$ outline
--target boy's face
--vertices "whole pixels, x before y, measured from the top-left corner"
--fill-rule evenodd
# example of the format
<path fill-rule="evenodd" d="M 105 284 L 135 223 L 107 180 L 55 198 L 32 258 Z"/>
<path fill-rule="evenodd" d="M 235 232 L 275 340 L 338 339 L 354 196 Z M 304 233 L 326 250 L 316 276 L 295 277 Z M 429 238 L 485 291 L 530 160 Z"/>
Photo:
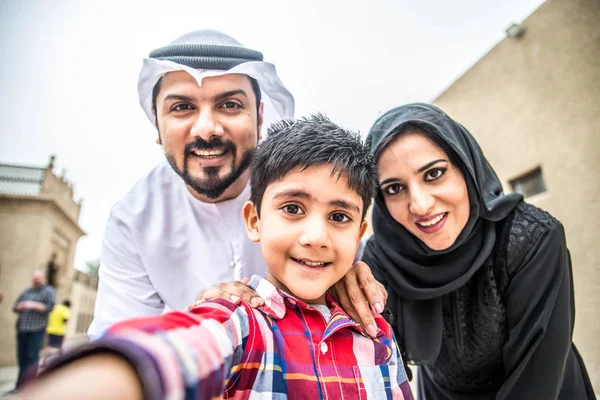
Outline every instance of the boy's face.
<path fill-rule="evenodd" d="M 250 239 L 261 244 L 261 251 L 268 267 L 267 279 L 277 287 L 308 303 L 325 303 L 325 292 L 348 272 L 352 265 L 361 239 L 368 225 L 362 218 L 363 200 L 357 193 L 348 187 L 346 176 L 331 175 L 332 164 L 324 164 L 310 167 L 302 172 L 299 167 L 291 171 L 280 180 L 268 185 L 263 196 L 260 219 L 252 202 L 246 202 L 243 211 L 248 235 Z"/>

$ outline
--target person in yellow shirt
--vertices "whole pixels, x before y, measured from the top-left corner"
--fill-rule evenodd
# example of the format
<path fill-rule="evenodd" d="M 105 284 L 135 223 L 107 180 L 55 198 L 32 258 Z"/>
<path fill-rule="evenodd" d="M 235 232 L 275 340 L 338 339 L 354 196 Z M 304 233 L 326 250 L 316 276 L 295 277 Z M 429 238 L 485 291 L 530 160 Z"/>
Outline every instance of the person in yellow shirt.
<path fill-rule="evenodd" d="M 55 305 L 49 316 L 46 332 L 48 335 L 48 347 L 60 350 L 64 339 L 66 328 L 66 324 L 69 318 L 71 304 L 69 300 L 64 300 L 61 304 Z"/>

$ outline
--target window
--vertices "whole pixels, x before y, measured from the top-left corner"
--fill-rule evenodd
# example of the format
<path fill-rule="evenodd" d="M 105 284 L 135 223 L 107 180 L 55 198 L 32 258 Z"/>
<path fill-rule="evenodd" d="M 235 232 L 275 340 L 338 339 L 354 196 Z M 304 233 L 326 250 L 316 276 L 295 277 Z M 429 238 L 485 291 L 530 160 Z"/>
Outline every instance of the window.
<path fill-rule="evenodd" d="M 540 166 L 510 181 L 509 182 L 511 186 L 513 191 L 520 193 L 526 198 L 542 193 L 546 191 L 546 187 L 544 181 L 542 171 Z"/>

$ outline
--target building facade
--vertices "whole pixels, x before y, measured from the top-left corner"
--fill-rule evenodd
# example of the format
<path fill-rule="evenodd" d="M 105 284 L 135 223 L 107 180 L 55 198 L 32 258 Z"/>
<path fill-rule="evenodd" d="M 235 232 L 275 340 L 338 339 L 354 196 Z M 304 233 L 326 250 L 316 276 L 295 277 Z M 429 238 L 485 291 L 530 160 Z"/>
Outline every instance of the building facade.
<path fill-rule="evenodd" d="M 549 212 L 564 224 L 573 265 L 576 311 L 574 341 L 583 357 L 596 392 L 600 390 L 600 234 L 594 223 L 600 216 L 600 181 L 597 177 L 600 172 L 600 3 L 596 0 L 548 0 L 520 25 L 507 30 L 507 36 L 433 102 L 468 128 L 476 138 L 502 181 L 506 191 L 516 190 L 525 193 L 527 201 Z"/>
<path fill-rule="evenodd" d="M 70 312 L 70 318 L 67 326 L 66 337 L 70 342 L 77 341 L 88 341 L 87 330 L 90 325 L 93 318 L 93 313 L 97 292 L 98 282 L 98 278 L 93 278 L 81 271 L 75 270 L 73 277 L 71 292 L 71 300 L 72 304 Z"/>
<path fill-rule="evenodd" d="M 31 277 L 34 270 L 40 269 L 46 272 L 47 282 L 56 288 L 56 298 L 57 304 L 70 297 L 74 272 L 73 265 L 76 243 L 84 233 L 78 224 L 81 203 L 73 200 L 73 188 L 64 178 L 58 177 L 53 173 L 54 156 L 45 168 L 0 164 L 0 244 L 0 264 L 2 268 L 0 279 L 0 291 L 5 295 L 0 307 L 0 366 L 14 365 L 16 361 L 15 338 L 15 323 L 18 316 L 12 312 L 12 307 L 19 294 L 26 288 L 31 286 Z"/>

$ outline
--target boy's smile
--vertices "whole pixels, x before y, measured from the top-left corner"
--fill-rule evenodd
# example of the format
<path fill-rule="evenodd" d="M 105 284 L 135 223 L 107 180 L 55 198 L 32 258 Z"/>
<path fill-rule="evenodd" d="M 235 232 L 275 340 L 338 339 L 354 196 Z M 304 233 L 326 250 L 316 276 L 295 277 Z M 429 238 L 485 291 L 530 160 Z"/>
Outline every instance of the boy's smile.
<path fill-rule="evenodd" d="M 259 218 L 252 203 L 248 202 L 244 207 L 244 215 L 250 240 L 260 241 L 262 253 L 268 267 L 267 279 L 277 287 L 308 303 L 325 303 L 325 292 L 348 272 L 352 266 L 360 240 L 366 229 L 367 224 L 362 219 L 363 200 L 357 192 L 349 188 L 347 178 L 336 174 L 332 175 L 332 164 L 321 164 L 304 169 L 295 168 L 281 179 L 267 186 L 262 201 Z"/>

